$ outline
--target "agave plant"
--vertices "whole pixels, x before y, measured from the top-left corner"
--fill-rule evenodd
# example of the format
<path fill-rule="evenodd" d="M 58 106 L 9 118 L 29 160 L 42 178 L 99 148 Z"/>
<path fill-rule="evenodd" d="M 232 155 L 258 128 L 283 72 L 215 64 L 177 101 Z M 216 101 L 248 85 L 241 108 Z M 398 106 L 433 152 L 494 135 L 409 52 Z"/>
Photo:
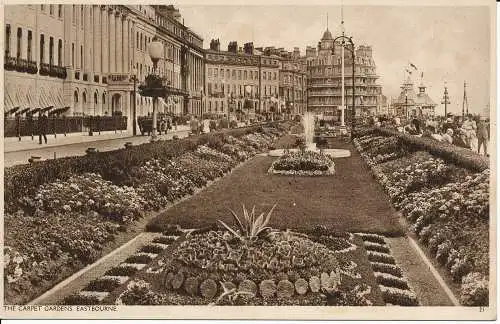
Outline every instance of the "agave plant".
<path fill-rule="evenodd" d="M 268 225 L 273 211 L 276 206 L 275 203 L 265 217 L 263 213 L 256 217 L 255 210 L 255 206 L 253 207 L 251 212 L 249 213 L 244 204 L 243 207 L 243 216 L 241 220 L 238 216 L 234 211 L 230 209 L 231 212 L 238 226 L 237 230 L 232 228 L 222 221 L 218 220 L 228 231 L 241 241 L 255 240 L 262 236 L 266 231 L 271 229 Z"/>

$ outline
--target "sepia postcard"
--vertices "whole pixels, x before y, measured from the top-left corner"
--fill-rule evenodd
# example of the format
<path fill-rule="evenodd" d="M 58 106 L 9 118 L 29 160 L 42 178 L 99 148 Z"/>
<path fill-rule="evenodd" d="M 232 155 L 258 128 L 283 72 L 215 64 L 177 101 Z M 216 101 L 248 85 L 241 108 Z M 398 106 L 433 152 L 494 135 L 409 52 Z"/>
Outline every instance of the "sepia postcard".
<path fill-rule="evenodd" d="M 3 244 L 1 317 L 7 319 L 145 319 L 362 320 L 495 320 L 497 315 L 496 228 L 496 8 L 494 0 L 432 1 L 351 0 L 319 1 L 182 1 L 145 4 L 138 2 L 7 3 L 2 6 L 3 96 L 3 188 L 1 240 Z"/>

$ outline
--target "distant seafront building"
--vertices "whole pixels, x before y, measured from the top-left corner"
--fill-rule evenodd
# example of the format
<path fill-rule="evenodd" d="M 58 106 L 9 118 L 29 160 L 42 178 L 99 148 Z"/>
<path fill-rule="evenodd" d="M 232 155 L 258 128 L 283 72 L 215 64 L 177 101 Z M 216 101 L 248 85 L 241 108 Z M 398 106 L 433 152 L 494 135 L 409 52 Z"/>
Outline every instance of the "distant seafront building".
<path fill-rule="evenodd" d="M 429 96 L 426 92 L 426 87 L 424 84 L 423 80 L 421 80 L 417 93 L 414 88 L 414 84 L 409 74 L 401 87 L 401 91 L 398 97 L 392 101 L 391 105 L 393 114 L 399 116 L 415 117 L 434 116 L 435 114 L 435 108 L 437 105 Z"/>
<path fill-rule="evenodd" d="M 164 59 L 159 61 L 157 73 L 166 78 L 172 87 L 183 90 L 185 94 L 167 102 L 160 100 L 159 111 L 169 111 L 179 114 L 188 112 L 201 113 L 201 101 L 200 90 L 204 81 L 203 56 L 203 39 L 183 24 L 178 10 L 170 6 L 112 5 L 6 5 L 5 10 L 5 90 L 4 111 L 15 107 L 36 109 L 51 106 L 56 108 L 69 107 L 65 115 L 69 116 L 94 115 L 122 115 L 128 117 L 127 128 L 132 128 L 133 76 L 137 76 L 137 86 L 152 71 L 153 65 L 147 52 L 148 45 L 156 35 L 165 45 Z M 136 101 L 137 117 L 152 111 L 152 98 L 141 97 L 137 91 Z"/>
<path fill-rule="evenodd" d="M 340 41 L 336 41 L 335 54 L 333 54 L 334 38 L 327 27 L 317 47 L 308 46 L 306 50 L 307 72 L 308 83 L 307 84 L 308 110 L 320 114 L 333 111 L 334 115 L 340 115 L 341 98 L 342 94 L 341 73 L 341 50 Z M 355 50 L 355 97 L 356 115 L 376 115 L 380 108 L 385 106 L 386 99 L 382 92 L 382 87 L 377 82 L 376 66 L 373 57 L 372 46 L 359 45 Z M 352 61 L 351 50 L 345 49 L 344 56 L 345 104 L 347 108 L 346 115 L 352 110 Z"/>

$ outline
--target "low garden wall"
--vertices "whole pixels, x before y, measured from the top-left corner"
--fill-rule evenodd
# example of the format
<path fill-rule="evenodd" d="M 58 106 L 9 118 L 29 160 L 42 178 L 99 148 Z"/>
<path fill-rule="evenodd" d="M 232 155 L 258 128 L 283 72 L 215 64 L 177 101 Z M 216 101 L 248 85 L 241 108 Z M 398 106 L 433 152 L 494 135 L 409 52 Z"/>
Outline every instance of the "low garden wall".
<path fill-rule="evenodd" d="M 467 306 L 488 306 L 489 250 L 489 175 L 488 159 L 467 150 L 428 139 L 424 139 L 402 134 L 387 129 L 373 128 L 359 132 L 354 142 L 357 149 L 370 167 L 374 176 L 383 186 L 396 209 L 400 210 L 411 226 L 411 230 L 439 264 L 446 268 L 454 282 L 460 285 L 460 303 Z"/>
<path fill-rule="evenodd" d="M 128 226 L 146 214 L 159 211 L 175 201 L 206 185 L 210 181 L 222 176 L 244 161 L 267 148 L 290 128 L 289 124 L 275 123 L 229 130 L 176 140 L 154 142 L 109 152 L 96 153 L 85 156 L 43 161 L 28 165 L 20 165 L 5 169 L 5 272 L 5 302 L 9 304 L 21 304 L 29 301 L 87 264 L 91 263 L 101 256 L 103 248 L 113 241 L 121 231 L 126 231 Z"/>

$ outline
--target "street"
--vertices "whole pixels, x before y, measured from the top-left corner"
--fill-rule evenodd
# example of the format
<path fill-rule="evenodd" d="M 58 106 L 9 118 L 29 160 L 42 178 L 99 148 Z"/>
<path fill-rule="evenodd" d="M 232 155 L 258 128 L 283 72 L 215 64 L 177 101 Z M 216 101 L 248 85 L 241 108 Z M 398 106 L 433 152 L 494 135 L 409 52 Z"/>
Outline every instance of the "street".
<path fill-rule="evenodd" d="M 4 167 L 8 167 L 20 164 L 27 164 L 29 159 L 33 156 L 39 156 L 43 160 L 73 156 L 81 156 L 86 154 L 86 149 L 91 147 L 96 149 L 101 152 L 124 148 L 125 143 L 130 142 L 134 145 L 146 143 L 150 141 L 150 136 L 139 136 L 131 137 L 124 137 L 82 142 L 77 142 L 55 146 L 47 146 L 39 145 L 41 147 L 24 150 L 10 151 L 4 153 Z M 160 139 L 171 139 L 175 134 L 180 138 L 187 136 L 189 132 L 187 129 L 170 132 L 166 135 L 159 136 Z M 26 144 L 29 148 L 33 147 L 30 142 Z"/>

